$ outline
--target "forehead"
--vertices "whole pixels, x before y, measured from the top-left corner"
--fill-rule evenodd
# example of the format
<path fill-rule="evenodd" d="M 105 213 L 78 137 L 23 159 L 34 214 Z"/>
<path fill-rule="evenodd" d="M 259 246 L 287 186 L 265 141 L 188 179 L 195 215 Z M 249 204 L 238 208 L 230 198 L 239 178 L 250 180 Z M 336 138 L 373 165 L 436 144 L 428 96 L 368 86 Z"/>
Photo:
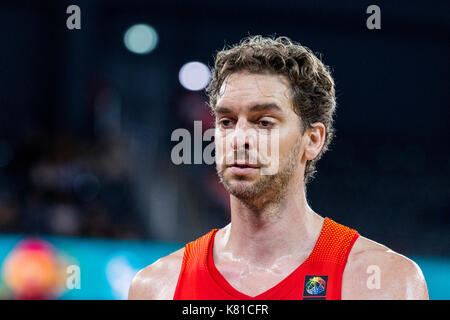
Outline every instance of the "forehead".
<path fill-rule="evenodd" d="M 271 103 L 276 104 L 283 108 L 287 108 L 291 109 L 291 94 L 290 85 L 287 79 L 283 75 L 265 74 L 259 74 L 244 72 L 232 73 L 227 77 L 221 87 L 217 100 L 216 107 L 224 106 L 229 107 L 249 107 L 253 105 Z"/>

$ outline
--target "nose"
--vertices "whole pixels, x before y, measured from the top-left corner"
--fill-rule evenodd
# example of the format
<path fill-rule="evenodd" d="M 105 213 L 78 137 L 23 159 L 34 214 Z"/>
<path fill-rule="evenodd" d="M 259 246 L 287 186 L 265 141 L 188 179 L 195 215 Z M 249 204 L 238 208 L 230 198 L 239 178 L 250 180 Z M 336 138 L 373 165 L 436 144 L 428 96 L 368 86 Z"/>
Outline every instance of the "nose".
<path fill-rule="evenodd" d="M 249 125 L 248 121 L 245 119 L 239 119 L 232 133 L 231 142 L 231 146 L 234 151 L 251 150 L 249 149 L 253 148 L 256 142 L 256 136 L 254 131 Z"/>

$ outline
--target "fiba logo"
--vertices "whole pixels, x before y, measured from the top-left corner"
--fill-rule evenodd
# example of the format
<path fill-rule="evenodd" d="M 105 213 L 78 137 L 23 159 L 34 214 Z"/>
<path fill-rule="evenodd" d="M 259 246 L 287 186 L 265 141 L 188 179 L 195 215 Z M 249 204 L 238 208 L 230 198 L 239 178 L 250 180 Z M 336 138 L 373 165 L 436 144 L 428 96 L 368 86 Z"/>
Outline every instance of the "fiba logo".
<path fill-rule="evenodd" d="M 305 287 L 307 292 L 312 295 L 318 295 L 325 291 L 326 285 L 325 281 L 322 278 L 318 277 L 312 277 L 307 283 Z"/>
<path fill-rule="evenodd" d="M 309 275 L 305 276 L 305 283 L 304 287 L 303 298 L 304 300 L 309 299 L 325 299 L 327 287 L 328 276 L 307 276 Z"/>

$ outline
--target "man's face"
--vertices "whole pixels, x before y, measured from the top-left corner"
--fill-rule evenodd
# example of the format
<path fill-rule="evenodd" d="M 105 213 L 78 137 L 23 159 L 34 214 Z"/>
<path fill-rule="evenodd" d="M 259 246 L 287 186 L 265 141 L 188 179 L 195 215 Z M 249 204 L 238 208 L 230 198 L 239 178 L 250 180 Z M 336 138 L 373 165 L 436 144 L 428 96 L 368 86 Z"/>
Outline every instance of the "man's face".
<path fill-rule="evenodd" d="M 268 198 L 278 197 L 283 192 L 294 175 L 300 179 L 302 175 L 299 171 L 301 147 L 301 130 L 299 116 L 293 111 L 290 86 L 286 78 L 280 75 L 258 74 L 243 72 L 230 74 L 224 82 L 218 97 L 215 110 L 216 120 L 215 140 L 216 146 L 216 166 L 219 177 L 226 188 L 231 194 L 240 199 L 247 200 L 264 196 Z M 277 170 L 263 171 L 269 167 Z"/>

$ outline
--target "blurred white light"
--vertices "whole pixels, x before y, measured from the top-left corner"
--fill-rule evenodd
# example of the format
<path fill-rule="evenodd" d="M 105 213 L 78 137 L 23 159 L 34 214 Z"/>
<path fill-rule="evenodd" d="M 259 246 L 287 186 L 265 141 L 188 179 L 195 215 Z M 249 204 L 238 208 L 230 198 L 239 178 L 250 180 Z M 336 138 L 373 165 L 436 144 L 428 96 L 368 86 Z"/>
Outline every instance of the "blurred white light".
<path fill-rule="evenodd" d="M 124 36 L 124 43 L 127 49 L 134 53 L 139 54 L 145 54 L 150 52 L 155 49 L 158 42 L 158 35 L 155 29 L 149 25 L 143 24 L 137 24 L 130 27 L 126 32 Z"/>
<path fill-rule="evenodd" d="M 107 263 L 106 268 L 106 276 L 112 290 L 112 294 L 117 298 L 123 300 L 127 299 L 129 288 L 132 281 L 138 270 L 132 267 L 130 263 L 127 258 L 119 253 L 118 255 L 114 257 Z"/>
<path fill-rule="evenodd" d="M 179 75 L 179 81 L 183 87 L 189 90 L 196 91 L 204 89 L 208 85 L 211 76 L 209 68 L 204 64 L 200 62 L 189 62 L 184 65 L 180 70 Z"/>

